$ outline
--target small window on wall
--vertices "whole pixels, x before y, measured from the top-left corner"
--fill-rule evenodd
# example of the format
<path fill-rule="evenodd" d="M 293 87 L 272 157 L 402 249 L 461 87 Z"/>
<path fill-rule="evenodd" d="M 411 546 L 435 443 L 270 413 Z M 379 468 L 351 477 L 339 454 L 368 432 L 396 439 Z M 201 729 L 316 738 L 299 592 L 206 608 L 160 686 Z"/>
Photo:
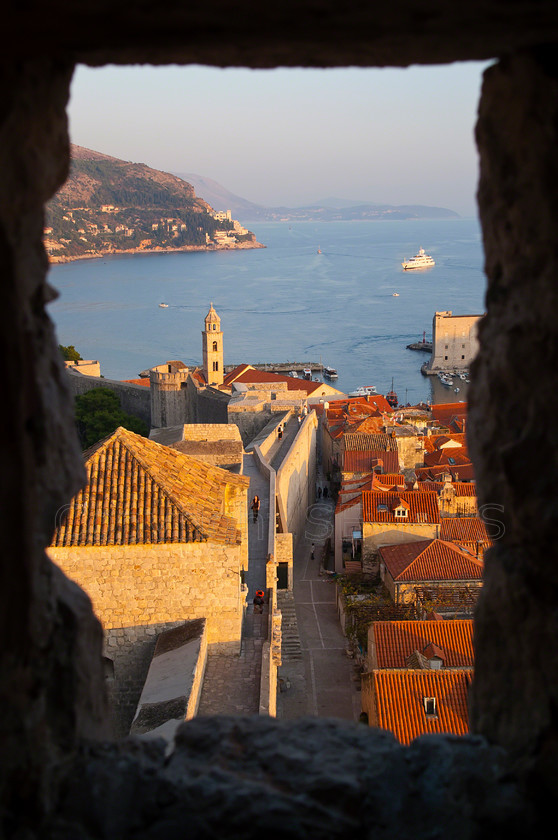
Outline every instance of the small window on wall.
<path fill-rule="evenodd" d="M 214 322 L 212 329 L 215 330 L 216 330 L 216 325 Z"/>
<path fill-rule="evenodd" d="M 214 341 L 213 344 L 213 351 L 216 352 L 218 351 L 218 345 L 217 341 Z"/>
<path fill-rule="evenodd" d="M 219 366 L 218 362 L 213 362 L 213 371 L 216 372 L 219 370 Z"/>

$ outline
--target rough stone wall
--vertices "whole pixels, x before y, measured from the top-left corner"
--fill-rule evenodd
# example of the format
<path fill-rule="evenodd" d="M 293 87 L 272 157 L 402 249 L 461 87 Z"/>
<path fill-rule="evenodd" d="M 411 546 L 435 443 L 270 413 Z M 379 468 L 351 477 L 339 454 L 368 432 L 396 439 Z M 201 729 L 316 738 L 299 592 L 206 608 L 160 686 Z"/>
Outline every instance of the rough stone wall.
<path fill-rule="evenodd" d="M 120 381 L 73 374 L 69 373 L 67 379 L 71 393 L 75 396 L 81 395 L 97 388 L 107 388 L 117 394 L 122 410 L 144 421 L 149 428 L 151 424 L 151 401 L 150 388 Z"/>
<path fill-rule="evenodd" d="M 203 542 L 179 544 L 48 548 L 49 557 L 73 580 L 83 587 L 92 601 L 94 610 L 106 631 L 151 626 L 194 618 L 207 617 L 208 644 L 239 644 L 242 612 L 239 596 L 240 568 L 243 552 L 241 546 L 228 546 Z"/>
<path fill-rule="evenodd" d="M 428 364 L 428 369 L 434 371 L 448 371 L 468 369 L 478 350 L 478 339 L 477 334 L 481 316 L 477 315 L 452 315 L 451 311 L 446 312 L 436 312 L 433 319 L 433 349 L 432 356 Z"/>
<path fill-rule="evenodd" d="M 286 531 L 293 534 L 294 545 L 306 530 L 307 516 L 315 500 L 316 470 L 316 438 L 317 420 L 315 412 L 311 412 L 304 420 L 292 444 L 277 473 L 276 482 L 276 491 L 280 508 L 286 510 Z"/>
<path fill-rule="evenodd" d="M 513 749 L 522 765 L 533 766 L 531 792 L 541 807 L 552 798 L 557 786 L 558 722 L 558 656 L 555 640 L 558 636 L 558 567 L 556 545 L 558 518 L 555 491 L 558 474 L 558 440 L 552 419 L 558 409 L 556 374 L 558 363 L 558 153 L 558 76 L 555 51 L 540 50 L 506 59 L 486 72 L 477 128 L 481 170 L 478 195 L 486 257 L 487 289 L 487 315 L 480 326 L 480 350 L 472 372 L 468 429 L 469 449 L 475 465 L 479 505 L 499 506 L 498 515 L 505 530 L 497 544 L 485 553 L 485 583 L 477 606 L 475 634 L 476 656 L 471 718 L 473 730 Z M 524 482 L 536 452 L 538 468 L 532 481 Z"/>

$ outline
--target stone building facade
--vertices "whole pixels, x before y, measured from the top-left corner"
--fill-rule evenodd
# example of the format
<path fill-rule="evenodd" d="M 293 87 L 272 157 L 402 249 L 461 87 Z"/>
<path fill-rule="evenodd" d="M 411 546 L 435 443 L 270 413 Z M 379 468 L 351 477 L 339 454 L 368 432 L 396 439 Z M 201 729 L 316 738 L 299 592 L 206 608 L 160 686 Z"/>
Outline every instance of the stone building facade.
<path fill-rule="evenodd" d="M 61 515 L 48 555 L 66 574 L 87 592 L 104 631 L 106 658 L 112 662 L 115 732 L 126 735 L 145 678 L 158 634 L 189 619 L 206 618 L 207 643 L 212 650 L 239 651 L 244 602 L 242 570 L 248 568 L 247 501 L 249 479 L 210 465 L 122 429 L 86 452 L 87 484 Z"/>
<path fill-rule="evenodd" d="M 478 325 L 481 315 L 465 315 L 459 316 L 453 315 L 451 311 L 441 311 L 435 313 L 433 320 L 433 343 L 432 356 L 425 368 L 426 373 L 467 370 L 470 366 L 478 351 Z"/>

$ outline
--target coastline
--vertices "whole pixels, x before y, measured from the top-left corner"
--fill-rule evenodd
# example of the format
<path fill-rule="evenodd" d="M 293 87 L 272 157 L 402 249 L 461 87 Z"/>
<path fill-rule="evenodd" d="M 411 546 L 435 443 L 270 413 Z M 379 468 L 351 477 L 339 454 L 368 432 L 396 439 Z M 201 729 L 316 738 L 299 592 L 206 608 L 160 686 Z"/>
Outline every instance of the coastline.
<path fill-rule="evenodd" d="M 79 255 L 71 256 L 60 256 L 52 255 L 47 253 L 49 263 L 53 265 L 60 264 L 64 264 L 80 260 L 104 258 L 110 256 L 170 253 L 195 252 L 205 252 L 262 249 L 268 247 L 265 245 L 254 240 L 249 242 L 240 242 L 233 246 L 229 245 L 196 246 L 190 245 L 174 248 L 157 247 L 151 248 L 113 249 L 109 251 L 101 251 Z"/>

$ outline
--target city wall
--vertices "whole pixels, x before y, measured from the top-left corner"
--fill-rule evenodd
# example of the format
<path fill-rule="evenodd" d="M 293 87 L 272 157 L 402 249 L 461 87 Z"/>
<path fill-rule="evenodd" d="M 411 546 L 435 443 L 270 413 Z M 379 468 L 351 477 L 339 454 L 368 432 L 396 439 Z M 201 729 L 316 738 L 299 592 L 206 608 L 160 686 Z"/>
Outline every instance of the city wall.
<path fill-rule="evenodd" d="M 74 397 L 81 395 L 98 388 L 107 388 L 112 391 L 118 396 L 122 410 L 142 420 L 149 428 L 151 424 L 151 399 L 150 388 L 143 386 L 99 377 L 87 376 L 68 372 L 67 381 Z"/>
<path fill-rule="evenodd" d="M 318 422 L 315 411 L 311 411 L 304 419 L 292 445 L 277 471 L 277 487 L 278 505 L 282 520 L 282 530 L 293 533 L 293 543 L 296 543 L 305 530 L 308 509 L 314 502 L 317 466 L 316 461 L 316 439 Z"/>

